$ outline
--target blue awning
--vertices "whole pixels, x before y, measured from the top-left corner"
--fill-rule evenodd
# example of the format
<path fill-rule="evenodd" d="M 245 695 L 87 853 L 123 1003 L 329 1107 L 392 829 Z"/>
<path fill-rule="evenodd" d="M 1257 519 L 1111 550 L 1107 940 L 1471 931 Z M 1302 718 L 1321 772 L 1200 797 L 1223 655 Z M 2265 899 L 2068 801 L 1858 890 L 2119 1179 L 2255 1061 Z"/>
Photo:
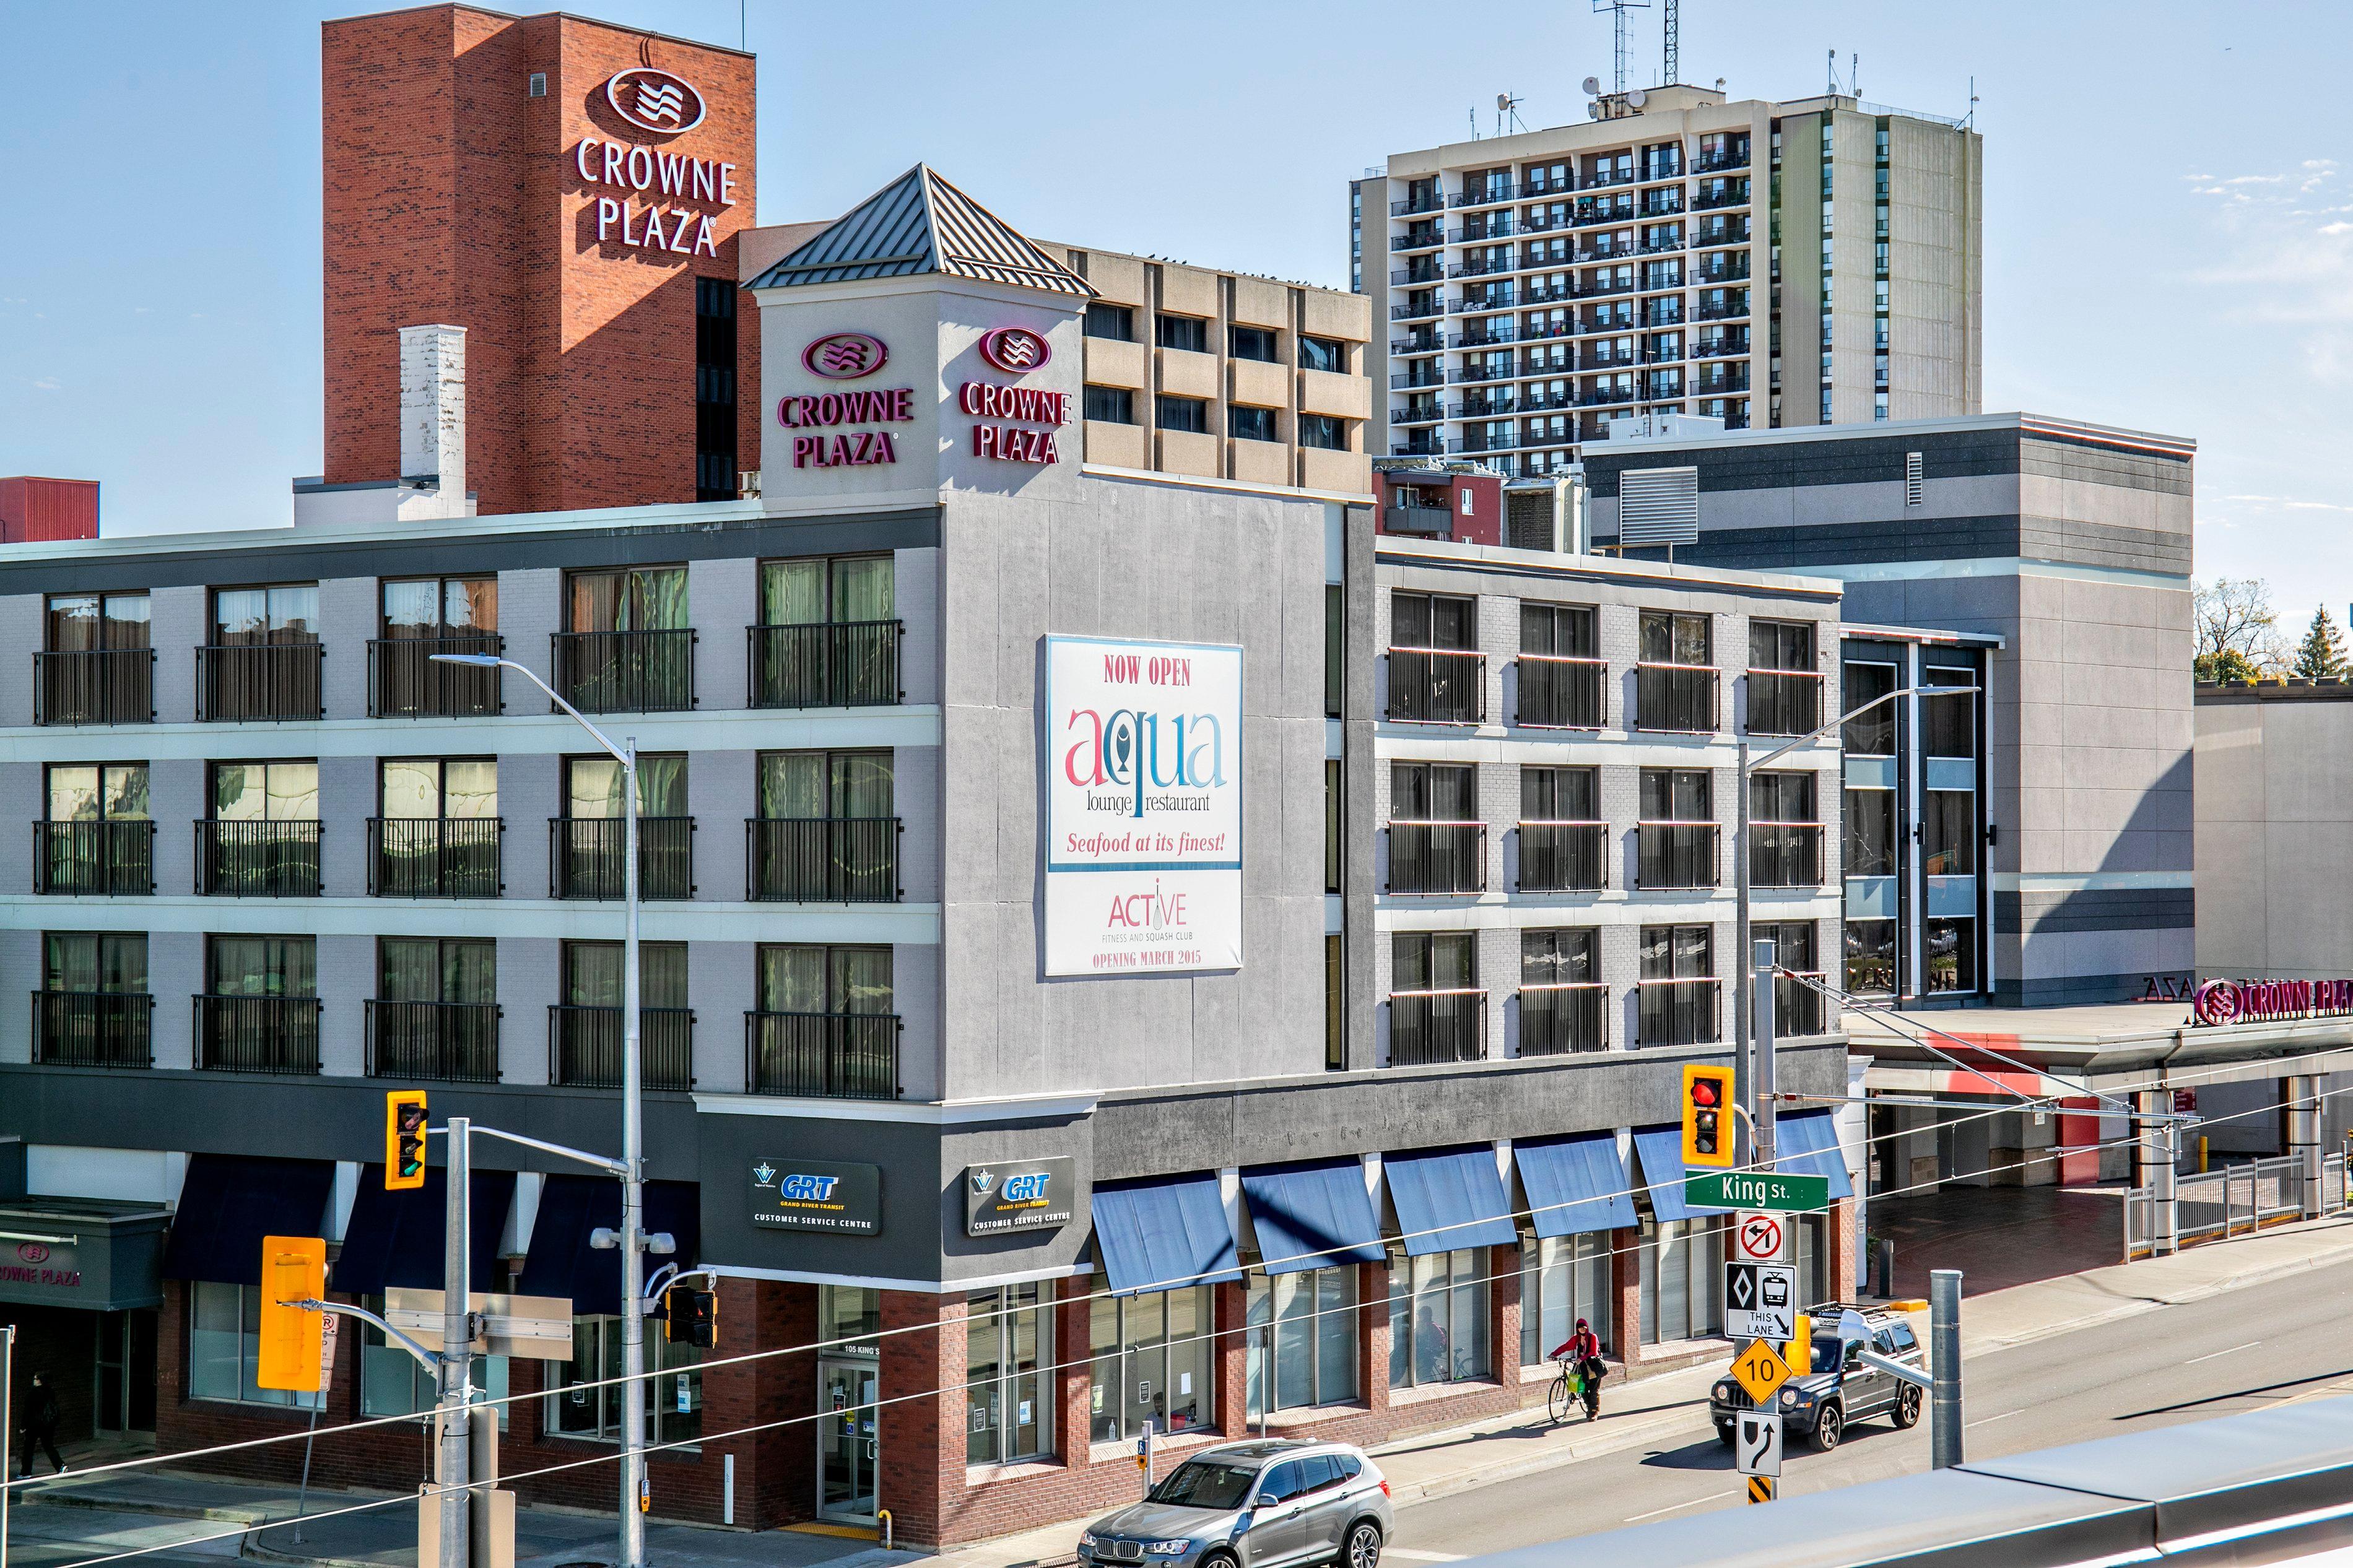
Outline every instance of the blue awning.
<path fill-rule="evenodd" d="M 597 1227 L 617 1229 L 620 1220 L 620 1184 L 613 1177 L 553 1173 L 545 1179 L 525 1261 L 515 1287 L 517 1293 L 569 1298 L 577 1316 L 617 1315 L 620 1309 L 620 1255 L 618 1249 L 592 1249 L 589 1237 Z M 648 1272 L 674 1261 L 683 1270 L 699 1262 L 699 1184 L 655 1180 L 645 1184 L 644 1227 L 649 1233 L 668 1232 L 675 1238 L 676 1249 L 671 1255 L 648 1258 Z"/>
<path fill-rule="evenodd" d="M 254 1286 L 260 1284 L 262 1244 L 267 1236 L 322 1237 L 334 1175 L 333 1162 L 198 1153 L 190 1155 L 164 1260 L 164 1278 Z"/>
<path fill-rule="evenodd" d="M 1678 1123 L 1659 1127 L 1634 1129 L 1633 1138 L 1641 1171 L 1641 1184 L 1648 1189 L 1654 1217 L 1665 1221 L 1711 1217 L 1731 1210 L 1694 1208 L 1683 1200 L 1683 1182 L 1686 1173 L 1682 1156 L 1682 1129 Z"/>
<path fill-rule="evenodd" d="M 1836 1129 L 1835 1113 L 1826 1109 L 1777 1116 L 1775 1125 L 1778 1170 L 1788 1173 L 1820 1175 L 1828 1179 L 1830 1198 L 1834 1201 L 1853 1196 L 1852 1185 Z"/>
<path fill-rule="evenodd" d="M 422 1187 L 389 1192 L 385 1189 L 382 1164 L 364 1165 L 343 1241 L 331 1277 L 333 1290 L 353 1295 L 382 1295 L 387 1288 L 439 1289 L 445 1281 L 446 1167 L 427 1165 Z M 473 1289 L 489 1290 L 500 1238 L 516 1187 L 515 1172 L 479 1169 L 471 1173 L 469 1195 L 470 1279 Z"/>
<path fill-rule="evenodd" d="M 1244 1197 L 1254 1226 L 1264 1270 L 1271 1275 L 1309 1270 L 1350 1262 L 1381 1262 L 1387 1256 L 1360 1162 L 1351 1157 L 1290 1164 L 1244 1168 L 1241 1176 Z"/>
<path fill-rule="evenodd" d="M 1625 1163 L 1620 1156 L 1614 1132 L 1604 1132 L 1514 1142 L 1514 1155 L 1530 1206 L 1532 1222 L 1538 1237 L 1556 1237 L 1634 1226 L 1638 1219 Z"/>
<path fill-rule="evenodd" d="M 1419 1152 L 1385 1155 L 1384 1169 L 1406 1252 L 1414 1257 L 1477 1247 L 1514 1245 L 1518 1239 L 1510 1201 L 1491 1144 L 1456 1150 Z"/>
<path fill-rule="evenodd" d="M 1097 1254 L 1113 1296 L 1169 1289 L 1193 1284 L 1241 1280 L 1238 1247 L 1223 1205 L 1219 1177 L 1212 1172 L 1100 1185 L 1091 1194 Z"/>

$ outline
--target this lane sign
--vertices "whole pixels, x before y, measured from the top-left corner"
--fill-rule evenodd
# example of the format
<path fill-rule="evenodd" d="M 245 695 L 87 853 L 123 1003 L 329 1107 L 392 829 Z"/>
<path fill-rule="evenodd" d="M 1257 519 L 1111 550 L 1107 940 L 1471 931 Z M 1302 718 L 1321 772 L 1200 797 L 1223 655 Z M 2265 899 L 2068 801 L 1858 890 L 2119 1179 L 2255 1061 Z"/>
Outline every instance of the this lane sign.
<path fill-rule="evenodd" d="M 1735 1451 L 1736 1471 L 1744 1475 L 1778 1479 L 1782 1468 L 1782 1419 L 1777 1412 L 1742 1411 L 1736 1414 Z"/>
<path fill-rule="evenodd" d="M 1733 1262 L 1725 1264 L 1725 1325 L 1727 1336 L 1785 1342 L 1794 1339 L 1796 1269 L 1792 1264 Z"/>

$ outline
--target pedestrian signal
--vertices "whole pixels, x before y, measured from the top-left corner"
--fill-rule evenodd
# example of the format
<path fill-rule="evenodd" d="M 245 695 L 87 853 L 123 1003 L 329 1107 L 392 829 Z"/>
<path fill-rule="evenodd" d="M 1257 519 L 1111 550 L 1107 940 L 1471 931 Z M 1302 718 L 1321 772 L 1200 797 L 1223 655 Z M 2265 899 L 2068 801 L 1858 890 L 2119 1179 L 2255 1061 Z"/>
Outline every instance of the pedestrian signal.
<path fill-rule="evenodd" d="M 716 1329 L 716 1293 L 682 1286 L 672 1286 L 665 1291 L 663 1299 L 665 1335 L 669 1342 L 689 1344 L 704 1349 L 714 1348 Z"/>
<path fill-rule="evenodd" d="M 1684 1067 L 1682 1118 L 1683 1163 L 1688 1166 L 1727 1168 L 1736 1163 L 1733 1131 L 1735 1075 L 1731 1068 L 1693 1065 Z"/>

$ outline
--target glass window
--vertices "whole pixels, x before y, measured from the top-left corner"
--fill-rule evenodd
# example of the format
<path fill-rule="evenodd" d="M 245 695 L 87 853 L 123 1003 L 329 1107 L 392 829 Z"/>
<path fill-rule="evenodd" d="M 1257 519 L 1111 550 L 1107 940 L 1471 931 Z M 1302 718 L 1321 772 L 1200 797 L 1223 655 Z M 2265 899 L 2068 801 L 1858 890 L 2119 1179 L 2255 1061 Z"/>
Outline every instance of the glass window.
<path fill-rule="evenodd" d="M 257 1381 L 260 1292 L 257 1289 L 206 1281 L 191 1281 L 186 1286 L 190 1299 L 188 1342 L 188 1393 L 191 1399 L 216 1400 L 309 1410 L 323 1409 L 323 1394 L 260 1388 Z"/>
<path fill-rule="evenodd" d="M 150 598 L 145 593 L 127 594 L 53 595 L 47 600 L 47 650 L 54 652 L 88 652 L 107 649 L 144 648 L 150 646 Z"/>
<path fill-rule="evenodd" d="M 1229 434 L 1236 438 L 1267 442 L 1279 441 L 1276 413 L 1273 408 L 1232 405 L 1229 406 Z"/>
<path fill-rule="evenodd" d="M 1328 934 L 1325 938 L 1325 1040 L 1327 1070 L 1344 1070 L 1346 1066 L 1345 1023 L 1345 942 L 1339 934 Z"/>
<path fill-rule="evenodd" d="M 1474 988 L 1477 984 L 1475 944 L 1472 932 L 1398 932 L 1393 935 L 1393 991 L 1400 993 Z"/>
<path fill-rule="evenodd" d="M 497 579 L 488 576 L 386 581 L 380 585 L 383 636 L 389 639 L 438 638 L 481 636 L 497 630 Z"/>
<path fill-rule="evenodd" d="M 1324 857 L 1327 894 L 1336 895 L 1342 891 L 1342 870 L 1344 860 L 1342 764 L 1336 760 L 1326 760 L 1324 766 Z"/>
<path fill-rule="evenodd" d="M 1896 872 L 1895 794 L 1889 790 L 1850 789 L 1844 792 L 1845 835 L 1844 867 L 1848 878 L 1894 876 Z"/>
<path fill-rule="evenodd" d="M 1975 732 L 1976 693 L 1965 693 L 1948 697 L 1921 696 L 1920 708 L 1925 755 L 1944 758 L 1970 758 L 1976 755 Z M 1975 670 L 1967 668 L 1929 667 L 1923 677 L 1926 687 L 1978 685 Z"/>
<path fill-rule="evenodd" d="M 1524 1365 L 1542 1364 L 1569 1338 L 1578 1319 L 1584 1318 L 1607 1352 L 1613 1344 L 1610 1233 L 1601 1232 L 1562 1237 L 1524 1237 L 1522 1247 L 1520 1363 Z"/>
<path fill-rule="evenodd" d="M 759 815 L 766 819 L 877 819 L 893 816 L 893 752 L 796 752 L 762 753 L 758 758 Z"/>
<path fill-rule="evenodd" d="M 142 994 L 148 990 L 147 933 L 74 932 L 47 932 L 44 938 L 43 988 L 51 992 Z"/>
<path fill-rule="evenodd" d="M 1391 594 L 1392 647 L 1468 651 L 1476 649 L 1476 600 L 1470 598 L 1399 592 Z"/>
<path fill-rule="evenodd" d="M 47 821 L 150 820 L 149 773 L 146 763 L 52 765 L 47 771 Z"/>
<path fill-rule="evenodd" d="M 1755 669 L 1811 672 L 1814 668 L 1813 637 L 1814 628 L 1810 623 L 1787 623 L 1757 620 L 1750 622 L 1750 667 Z"/>
<path fill-rule="evenodd" d="M 1711 617 L 1705 615 L 1691 615 L 1645 611 L 1640 618 L 1640 657 L 1642 662 L 1712 666 Z"/>
<path fill-rule="evenodd" d="M 1462 822 L 1478 820 L 1474 764 L 1397 763 L 1392 764 L 1391 820 L 1402 822 Z"/>
<path fill-rule="evenodd" d="M 487 820 L 498 816 L 497 766 L 495 758 L 460 759 L 383 759 L 379 764 L 379 794 L 381 815 L 386 819 L 409 820 L 453 819 Z"/>
<path fill-rule="evenodd" d="M 1855 994 L 1887 996 L 1894 994 L 1896 983 L 1896 921 L 1890 920 L 1848 921 L 1843 922 L 1845 958 L 1844 990 Z"/>
<path fill-rule="evenodd" d="M 1926 876 L 1974 876 L 1977 867 L 1976 796 L 1974 792 L 1928 790 L 1923 796 L 1923 871 Z"/>
<path fill-rule="evenodd" d="M 1332 450 L 1347 450 L 1347 441 L 1345 419 L 1339 416 L 1316 414 L 1300 414 L 1296 419 L 1299 444 L 1303 447 Z"/>
<path fill-rule="evenodd" d="M 1750 775 L 1750 811 L 1752 823 L 1812 823 L 1819 820 L 1815 814 L 1816 773 L 1810 772 L 1757 772 Z"/>
<path fill-rule="evenodd" d="M 1083 416 L 1086 420 L 1134 425 L 1134 395 L 1130 389 L 1087 384 L 1083 389 Z"/>
<path fill-rule="evenodd" d="M 871 557 L 803 558 L 761 563 L 761 624 L 765 626 L 886 622 L 894 616 L 894 564 L 892 556 Z"/>
<path fill-rule="evenodd" d="M 1925 990 L 1929 993 L 1975 992 L 1978 988 L 1977 921 L 1965 919 L 1940 919 L 1925 921 L 1926 967 Z"/>
<path fill-rule="evenodd" d="M 246 936 L 215 935 L 207 938 L 209 994 L 219 995 L 314 997 L 316 994 L 315 938 L 311 936 Z"/>
<path fill-rule="evenodd" d="M 1640 774 L 1640 814 L 1641 821 L 1659 823 L 1712 823 L 1712 775 L 1706 771 L 1645 769 Z"/>
<path fill-rule="evenodd" d="M 1643 1227 L 1640 1253 L 1642 1343 L 1654 1344 L 1715 1336 L 1721 1330 L 1720 1290 L 1725 1231 L 1724 1220 L 1656 1221 Z"/>
<path fill-rule="evenodd" d="M 1580 658 L 1593 658 L 1595 646 L 1594 612 L 1589 607 L 1523 603 L 1520 610 L 1522 651 L 1528 654 Z"/>
<path fill-rule="evenodd" d="M 1229 353 L 1232 357 L 1272 363 L 1279 363 L 1278 334 L 1275 331 L 1259 327 L 1230 325 L 1229 330 Z"/>
<path fill-rule="evenodd" d="M 761 1012 L 807 1014 L 845 1014 L 887 1016 L 893 1010 L 892 948 L 881 946 L 796 944 L 762 944 L 757 950 L 757 999 Z"/>
<path fill-rule="evenodd" d="M 385 937 L 379 940 L 379 983 L 376 996 L 382 1001 L 477 1005 L 496 1003 L 496 942 L 488 938 Z"/>
<path fill-rule="evenodd" d="M 1894 756 L 1898 703 L 1887 700 L 1843 726 L 1842 741 L 1845 751 L 1851 754 Z M 1900 689 L 1896 667 L 1890 664 L 1847 662 L 1842 668 L 1842 699 L 1849 712 Z"/>
<path fill-rule="evenodd" d="M 1388 1310 L 1391 1338 L 1389 1380 L 1392 1389 L 1490 1377 L 1492 1371 L 1488 1310 L 1487 1248 L 1473 1248 L 1408 1258 L 1400 1250 L 1390 1253 L 1388 1273 Z"/>
<path fill-rule="evenodd" d="M 573 1331 L 574 1353 L 570 1363 L 551 1365 L 544 1424 L 548 1435 L 617 1443 L 626 1385 L 607 1381 L 621 1376 L 621 1324 L 618 1317 L 575 1317 Z M 645 1336 L 645 1358 L 653 1374 L 641 1385 L 648 1441 L 654 1444 L 694 1443 L 702 1436 L 702 1392 L 700 1367 L 703 1352 L 699 1347 L 670 1342 L 658 1331 Z"/>
<path fill-rule="evenodd" d="M 1301 368 L 1332 374 L 1345 374 L 1347 353 L 1345 343 L 1340 341 L 1303 334 L 1299 340 L 1299 363 Z"/>
<path fill-rule="evenodd" d="M 319 821 L 317 763 L 308 762 L 213 763 L 213 818 L 219 821 Z"/>
<path fill-rule="evenodd" d="M 1641 931 L 1639 1045 L 1645 1046 L 1677 1046 L 1709 1042 L 1718 1038 L 1717 997 L 1713 979 L 1712 927 L 1697 926 L 1645 926 Z"/>
<path fill-rule="evenodd" d="M 1250 1414 L 1353 1403 L 1357 1399 L 1357 1269 L 1350 1266 L 1271 1276 L 1253 1272 L 1247 1291 L 1247 1321 L 1252 1328 L 1248 1341 L 1247 1393 Z"/>
<path fill-rule="evenodd" d="M 318 639 L 318 591 L 315 583 L 275 586 L 216 590 L 214 596 L 214 637 L 217 646 L 255 646 L 315 643 Z"/>
<path fill-rule="evenodd" d="M 1215 1422 L 1212 1391 L 1213 1289 L 1206 1286 L 1113 1298 L 1103 1275 L 1092 1280 L 1090 1325 L 1092 1363 L 1091 1429 L 1092 1441 L 1122 1440 L 1140 1435 L 1144 1419 L 1152 1418 L 1158 1432 L 1186 1431 Z"/>
<path fill-rule="evenodd" d="M 828 1285 L 818 1286 L 818 1339 L 824 1342 L 824 1354 L 879 1357 L 881 1324 L 880 1292 L 873 1289 Z"/>
<path fill-rule="evenodd" d="M 430 1414 L 438 1403 L 436 1377 L 376 1327 L 359 1321 L 360 1414 L 365 1417 Z M 503 1355 L 476 1355 L 470 1363 L 470 1380 L 473 1387 L 488 1399 L 503 1401 L 509 1394 L 509 1358 Z M 361 1305 L 381 1315 L 385 1305 L 382 1297 L 363 1298 Z M 498 1405 L 501 1429 L 508 1427 L 510 1406 Z"/>
<path fill-rule="evenodd" d="M 969 1296 L 966 1322 L 968 1429 L 967 1463 L 1008 1463 L 1052 1453 L 1054 1388 L 1050 1286 L 1033 1282 Z"/>
<path fill-rule="evenodd" d="M 1208 403 L 1203 399 L 1163 395 L 1155 399 L 1155 426 L 1164 430 L 1204 434 L 1208 432 Z"/>
<path fill-rule="evenodd" d="M 574 633 L 603 633 L 645 630 L 680 630 L 688 629 L 688 574 L 683 565 L 575 573 L 568 578 L 567 631 Z"/>
<path fill-rule="evenodd" d="M 1092 301 L 1085 308 L 1083 333 L 1088 337 L 1131 342 L 1134 336 L 1134 312 L 1132 307 L 1101 301 Z"/>
<path fill-rule="evenodd" d="M 622 796 L 623 768 L 616 759 L 601 756 L 565 758 L 565 816 L 576 819 L 618 819 L 626 815 Z M 638 760 L 638 808 L 641 818 L 688 816 L 688 760 L 683 754 L 640 754 Z"/>
<path fill-rule="evenodd" d="M 1326 715 L 1331 718 L 1342 718 L 1345 686 L 1345 595 L 1342 585 L 1335 584 L 1326 585 L 1324 641 Z"/>
<path fill-rule="evenodd" d="M 618 1008 L 623 1003 L 623 943 L 613 942 L 565 942 L 562 952 L 565 1005 Z M 639 1004 L 642 1008 L 687 1008 L 688 945 L 681 942 L 641 942 L 639 948 Z"/>
<path fill-rule="evenodd" d="M 1523 822 L 1542 823 L 1549 822 L 1590 823 L 1599 820 L 1598 799 L 1598 769 L 1590 767 L 1524 766 L 1521 770 L 1522 796 L 1521 816 Z"/>
<path fill-rule="evenodd" d="M 1161 314 L 1155 318 L 1155 340 L 1159 347 L 1198 353 L 1209 353 L 1208 323 L 1205 319 Z"/>
<path fill-rule="evenodd" d="M 1582 984 L 1599 981 L 1598 930 L 1581 928 L 1526 930 L 1522 936 L 1523 955 L 1521 975 L 1522 985 Z"/>

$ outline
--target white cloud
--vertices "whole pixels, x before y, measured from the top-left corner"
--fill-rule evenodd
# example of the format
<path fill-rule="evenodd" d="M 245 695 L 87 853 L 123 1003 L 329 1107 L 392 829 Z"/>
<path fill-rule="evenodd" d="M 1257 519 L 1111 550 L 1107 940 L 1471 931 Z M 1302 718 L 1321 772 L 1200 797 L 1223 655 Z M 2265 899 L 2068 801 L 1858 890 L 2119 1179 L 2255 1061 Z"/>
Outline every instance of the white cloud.
<path fill-rule="evenodd" d="M 60 391 L 62 384 L 54 378 L 44 377 L 36 379 L 31 384 L 36 389 L 45 391 Z"/>

